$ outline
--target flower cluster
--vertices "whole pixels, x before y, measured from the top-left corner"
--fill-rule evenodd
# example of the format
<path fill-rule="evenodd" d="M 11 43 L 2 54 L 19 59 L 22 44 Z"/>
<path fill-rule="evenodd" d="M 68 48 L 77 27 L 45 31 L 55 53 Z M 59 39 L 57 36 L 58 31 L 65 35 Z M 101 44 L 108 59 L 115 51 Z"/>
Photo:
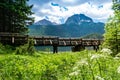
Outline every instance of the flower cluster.
<path fill-rule="evenodd" d="M 111 50 L 107 48 L 103 48 L 101 51 L 102 53 L 109 54 L 109 55 L 113 53 L 112 52 Z"/>
<path fill-rule="evenodd" d="M 88 62 L 86 58 L 84 59 L 83 59 L 78 62 L 77 63 L 78 67 L 80 65 L 88 65 Z"/>
<path fill-rule="evenodd" d="M 75 71 L 69 74 L 69 76 L 77 76 L 79 74 L 79 70 L 78 70 L 76 71 Z"/>
<path fill-rule="evenodd" d="M 105 79 L 99 76 L 95 76 L 95 79 L 98 80 L 103 80 Z"/>

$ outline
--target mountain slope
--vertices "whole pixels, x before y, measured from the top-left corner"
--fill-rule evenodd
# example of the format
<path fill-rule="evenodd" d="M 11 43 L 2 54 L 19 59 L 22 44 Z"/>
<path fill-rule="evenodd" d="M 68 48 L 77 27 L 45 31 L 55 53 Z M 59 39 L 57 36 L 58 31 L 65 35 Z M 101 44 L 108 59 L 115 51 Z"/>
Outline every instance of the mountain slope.
<path fill-rule="evenodd" d="M 90 34 L 101 34 L 101 36 L 104 32 L 104 23 L 99 23 L 101 22 L 96 23 L 95 24 L 91 18 L 86 16 L 83 14 L 76 14 L 78 15 L 74 15 L 68 18 L 65 24 L 57 25 L 50 24 L 48 25 L 49 24 L 45 25 L 46 24 L 42 25 L 36 25 L 34 24 L 29 26 L 30 31 L 29 34 L 29 35 L 46 36 L 52 36 L 67 37 L 80 37 Z"/>
<path fill-rule="evenodd" d="M 93 22 L 93 20 L 92 19 L 88 17 L 83 14 L 76 14 L 68 18 L 65 24 L 80 24 L 84 22 Z"/>
<path fill-rule="evenodd" d="M 72 25 L 65 25 L 67 24 L 59 25 L 45 25 L 47 26 L 39 25 L 33 25 L 29 27 L 30 29 L 30 34 L 29 32 L 30 35 L 45 36 L 53 36 L 68 37 L 81 37 L 85 35 L 97 33 L 99 34 L 103 34 L 104 32 L 104 24 L 102 23 L 83 23 L 79 25 L 74 25 L 76 24 Z"/>

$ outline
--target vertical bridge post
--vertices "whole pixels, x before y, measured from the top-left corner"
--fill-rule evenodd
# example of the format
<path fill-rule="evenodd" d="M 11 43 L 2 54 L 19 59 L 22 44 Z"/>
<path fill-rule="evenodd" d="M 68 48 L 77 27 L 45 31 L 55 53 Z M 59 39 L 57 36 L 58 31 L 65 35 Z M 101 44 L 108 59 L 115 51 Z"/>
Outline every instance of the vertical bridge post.
<path fill-rule="evenodd" d="M 12 44 L 16 43 L 15 42 L 15 34 L 13 33 L 11 34 L 12 40 Z"/>
<path fill-rule="evenodd" d="M 14 44 L 14 36 L 12 36 L 12 44 Z"/>
<path fill-rule="evenodd" d="M 93 45 L 93 49 L 97 52 L 99 50 L 100 40 L 96 40 L 98 41 L 94 41 Z"/>
<path fill-rule="evenodd" d="M 58 53 L 58 47 L 59 46 L 53 45 L 53 53 Z"/>
<path fill-rule="evenodd" d="M 58 53 L 59 40 L 59 37 L 55 37 L 57 38 L 54 38 L 53 43 L 53 53 Z"/>

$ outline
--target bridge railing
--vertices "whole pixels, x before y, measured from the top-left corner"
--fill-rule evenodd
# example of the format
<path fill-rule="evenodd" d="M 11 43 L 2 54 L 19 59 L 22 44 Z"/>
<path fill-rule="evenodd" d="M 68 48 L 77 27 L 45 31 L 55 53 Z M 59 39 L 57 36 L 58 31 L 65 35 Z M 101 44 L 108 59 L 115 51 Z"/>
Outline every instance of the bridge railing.
<path fill-rule="evenodd" d="M 76 45 L 80 45 L 82 43 L 82 39 L 69 38 L 60 38 L 59 41 L 59 45 L 72 46 Z"/>
<path fill-rule="evenodd" d="M 88 46 L 92 46 L 93 44 L 93 46 L 102 44 L 103 40 L 95 39 L 83 39 L 82 44 L 83 45 Z"/>
<path fill-rule="evenodd" d="M 57 45 L 59 42 L 59 38 L 57 37 L 33 37 L 34 41 L 36 45 L 42 45 L 40 46 L 45 45 L 54 45 L 52 44 Z"/>
<path fill-rule="evenodd" d="M 4 44 L 15 45 L 13 44 L 17 45 L 21 45 L 27 43 L 28 39 L 28 35 L 24 35 L 17 33 L 0 33 L 0 42 Z"/>
<path fill-rule="evenodd" d="M 46 37 L 42 36 L 44 37 L 40 36 L 42 37 L 36 36 L 32 36 L 24 35 L 16 33 L 3 33 L 5 34 L 1 33 L 0 34 L 0 42 L 4 43 L 5 44 L 17 44 L 15 45 L 23 44 L 27 43 L 28 39 L 29 38 L 33 38 L 34 42 L 35 45 L 44 46 L 73 46 L 80 45 L 89 46 L 93 46 L 100 45 L 101 44 L 103 40 L 92 39 L 88 39 L 74 38 L 63 38 L 55 37 L 51 37 L 47 36 L 49 37 Z"/>

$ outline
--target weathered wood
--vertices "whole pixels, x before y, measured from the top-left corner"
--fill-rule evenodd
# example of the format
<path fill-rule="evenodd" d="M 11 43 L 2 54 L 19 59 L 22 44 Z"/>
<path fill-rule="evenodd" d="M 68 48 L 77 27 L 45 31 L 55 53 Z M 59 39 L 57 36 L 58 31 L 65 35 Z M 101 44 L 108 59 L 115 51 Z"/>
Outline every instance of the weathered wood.
<path fill-rule="evenodd" d="M 24 35 L 16 33 L 0 33 L 0 42 L 4 44 L 15 45 L 20 45 L 24 44 L 28 42 L 28 38 L 32 38 L 34 41 L 34 45 L 37 46 L 53 46 L 53 52 L 55 53 L 59 52 L 58 51 L 57 47 L 60 46 L 74 46 L 73 49 L 73 51 L 78 51 L 85 48 L 86 47 L 93 46 L 93 49 L 97 51 L 99 49 L 99 45 L 102 44 L 103 40 L 93 39 L 89 39 L 73 38 L 63 38 L 55 37 L 51 37 L 41 36 L 43 37 L 37 36 L 33 36 L 31 37 L 27 35 Z"/>
<path fill-rule="evenodd" d="M 21 45 L 27 43 L 28 39 L 28 35 L 24 35 L 16 33 L 0 33 L 0 42 L 4 44 L 13 45 Z"/>
<path fill-rule="evenodd" d="M 12 38 L 12 42 L 14 45 L 14 35 Z"/>

